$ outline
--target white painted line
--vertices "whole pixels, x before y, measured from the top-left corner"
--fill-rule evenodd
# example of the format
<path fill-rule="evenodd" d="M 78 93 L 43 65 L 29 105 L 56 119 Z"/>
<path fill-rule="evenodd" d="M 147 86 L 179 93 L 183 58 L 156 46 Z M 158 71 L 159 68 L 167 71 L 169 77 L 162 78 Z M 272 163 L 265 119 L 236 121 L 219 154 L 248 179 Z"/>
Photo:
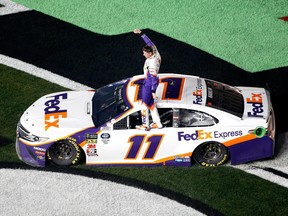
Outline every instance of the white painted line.
<path fill-rule="evenodd" d="M 288 181 L 287 179 L 280 176 L 275 175 L 272 173 L 268 171 L 267 171 L 257 168 L 254 169 L 252 168 L 248 169 L 245 169 L 244 171 L 251 174 L 255 175 L 272 182 L 288 188 Z M 278 168 L 277 170 L 279 170 Z"/>
<path fill-rule="evenodd" d="M 92 88 L 87 86 L 69 79 L 53 73 L 49 71 L 24 62 L 4 55 L 0 54 L 0 64 L 3 64 L 16 69 L 23 71 L 27 73 L 46 80 L 72 90 L 90 90 L 94 88 Z"/>
<path fill-rule="evenodd" d="M 203 216 L 204 214 L 190 207 L 186 206 L 168 198 L 136 188 L 109 181 L 71 174 L 57 173 L 45 171 L 13 169 L 0 169 L 0 185 L 2 185 L 0 193 L 0 207 L 1 211 L 0 215 L 10 216 L 21 215 L 37 216 L 64 215 L 115 215 L 119 216 L 136 215 L 174 215 L 197 216 Z"/>
<path fill-rule="evenodd" d="M 13 14 L 16 13 L 26 11 L 32 10 L 22 5 L 17 4 L 9 0 L 0 0 L 0 4 L 3 5 L 4 5 L 4 7 L 0 7 L 0 16 L 3 15 Z"/>

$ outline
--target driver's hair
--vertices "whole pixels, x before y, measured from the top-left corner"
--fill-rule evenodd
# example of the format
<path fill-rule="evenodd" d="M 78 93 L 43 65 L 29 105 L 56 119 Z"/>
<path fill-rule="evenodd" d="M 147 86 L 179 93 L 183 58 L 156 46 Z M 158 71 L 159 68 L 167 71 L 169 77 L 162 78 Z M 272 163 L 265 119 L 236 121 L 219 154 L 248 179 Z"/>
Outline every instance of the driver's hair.
<path fill-rule="evenodd" d="M 153 53 L 153 48 L 150 46 L 146 45 L 143 47 L 143 51 L 150 53 Z"/>

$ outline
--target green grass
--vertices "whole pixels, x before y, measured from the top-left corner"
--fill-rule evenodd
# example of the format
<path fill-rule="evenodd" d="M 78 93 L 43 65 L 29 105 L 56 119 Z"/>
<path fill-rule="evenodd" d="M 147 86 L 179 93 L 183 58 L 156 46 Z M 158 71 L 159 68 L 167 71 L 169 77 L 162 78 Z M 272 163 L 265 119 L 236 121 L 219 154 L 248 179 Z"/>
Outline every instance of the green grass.
<path fill-rule="evenodd" d="M 277 185 L 268 182 L 255 176 L 250 175 L 239 170 L 229 167 L 208 168 L 201 167 L 196 165 L 196 166 L 189 168 L 170 167 L 148 168 L 96 168 L 88 168 L 93 170 L 128 177 L 159 186 L 160 189 L 165 188 L 179 193 L 203 202 L 227 215 L 287 215 L 287 208 L 284 203 L 287 202 L 286 194 L 287 190 Z M 273 208 L 275 204 L 278 208 Z"/>
<path fill-rule="evenodd" d="M 288 209 L 287 205 L 288 199 L 288 189 L 229 166 L 225 166 L 214 168 L 207 168 L 196 165 L 189 167 L 111 167 L 108 168 L 79 165 L 75 167 L 80 171 L 84 170 L 101 175 L 109 174 L 115 176 L 118 180 L 126 178 L 139 182 L 138 186 L 142 183 L 158 186 L 159 190 L 166 189 L 200 201 L 210 206 L 226 215 L 232 216 L 243 215 L 247 216 L 252 215 L 288 215 Z M 37 99 L 46 94 L 53 92 L 65 90 L 65 88 L 0 64 L 0 86 L 1 90 L 0 115 L 0 137 L 1 141 L 0 150 L 0 163 L 12 162 L 22 164 L 22 163 L 17 157 L 15 150 L 15 135 L 16 125 L 23 111 Z"/>
<path fill-rule="evenodd" d="M 16 161 L 16 155 L 14 147 L 14 144 L 16 132 L 16 126 L 19 120 L 21 115 L 24 111 L 29 106 L 37 99 L 42 96 L 49 93 L 57 91 L 66 90 L 65 88 L 50 83 L 44 80 L 17 70 L 13 69 L 3 65 L 0 65 L 0 90 L 0 108 L 1 106 L 0 113 L 0 137 L 1 141 L 0 150 L 0 160 L 5 162 L 10 161 Z"/>

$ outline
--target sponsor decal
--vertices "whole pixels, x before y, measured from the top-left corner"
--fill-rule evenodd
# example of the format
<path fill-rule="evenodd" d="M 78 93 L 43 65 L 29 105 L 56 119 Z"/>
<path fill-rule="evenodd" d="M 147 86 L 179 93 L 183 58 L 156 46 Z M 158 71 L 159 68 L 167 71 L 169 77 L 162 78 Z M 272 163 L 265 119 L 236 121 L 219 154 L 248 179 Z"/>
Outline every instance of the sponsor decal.
<path fill-rule="evenodd" d="M 96 144 L 97 143 L 97 139 L 86 139 L 86 143 L 95 143 Z"/>
<path fill-rule="evenodd" d="M 110 134 L 108 133 L 102 133 L 101 136 L 102 139 L 109 139 L 110 138 Z"/>
<path fill-rule="evenodd" d="M 175 158 L 175 162 L 191 162 L 191 160 L 189 156 L 179 157 L 181 156 L 176 156 Z"/>
<path fill-rule="evenodd" d="M 88 143 L 87 145 L 86 154 L 89 156 L 98 156 L 96 147 L 96 143 Z"/>
<path fill-rule="evenodd" d="M 147 117 L 147 110 L 145 109 L 141 111 L 142 120 L 142 124 L 145 125 L 147 122 L 146 115 Z"/>
<path fill-rule="evenodd" d="M 45 152 L 41 151 L 35 151 L 35 154 L 38 155 L 45 156 Z"/>
<path fill-rule="evenodd" d="M 241 131 L 234 131 L 224 132 L 214 131 L 214 138 L 222 138 L 224 139 L 228 137 L 236 137 L 244 135 L 242 134 L 244 133 L 240 130 Z"/>
<path fill-rule="evenodd" d="M 197 82 L 196 91 L 192 92 L 193 96 L 195 96 L 195 98 L 197 99 L 193 100 L 193 104 L 196 104 L 201 105 L 203 100 L 201 99 L 203 98 L 202 95 L 203 94 L 202 89 L 203 83 L 202 85 L 201 79 L 197 79 Z"/>
<path fill-rule="evenodd" d="M 206 132 L 203 130 L 197 130 L 193 133 L 189 134 L 184 134 L 184 132 L 183 131 L 179 132 L 178 133 L 178 140 L 181 141 L 183 139 L 187 141 L 192 140 L 197 140 L 210 139 L 214 138 L 212 136 L 212 132 Z"/>
<path fill-rule="evenodd" d="M 35 150 L 46 152 L 46 149 L 38 147 L 34 147 Z"/>
<path fill-rule="evenodd" d="M 220 131 L 209 132 L 202 130 L 195 130 L 195 132 L 190 134 L 186 134 L 182 131 L 178 132 L 178 141 L 182 141 L 183 140 L 187 141 L 194 140 L 192 141 L 199 140 L 211 139 L 213 138 L 220 139 L 220 138 L 224 139 L 232 137 L 235 137 L 242 136 L 243 132 L 240 130 L 241 131 L 237 131 L 219 132 Z"/>
<path fill-rule="evenodd" d="M 45 131 L 47 131 L 50 127 L 54 127 L 59 128 L 59 119 L 63 118 L 67 118 L 67 110 L 61 109 L 59 105 L 60 104 L 60 100 L 66 100 L 67 98 L 67 93 L 63 93 L 57 95 L 46 97 L 50 99 L 44 103 L 46 107 L 44 110 L 45 114 Z"/>
<path fill-rule="evenodd" d="M 39 155 L 38 154 L 37 159 L 41 160 L 45 160 L 45 157 L 41 155 Z"/>
<path fill-rule="evenodd" d="M 252 93 L 250 98 L 246 98 L 246 102 L 247 104 L 251 104 L 252 108 L 252 112 L 249 112 L 247 113 L 248 117 L 263 117 L 263 115 L 262 115 L 264 111 L 263 108 L 262 95 L 261 93 L 257 94 L 256 93 Z"/>
<path fill-rule="evenodd" d="M 96 146 L 98 138 L 98 134 L 86 134 L 86 139 L 87 147 L 86 152 L 87 156 L 98 156 Z"/>
<path fill-rule="evenodd" d="M 102 133 L 101 136 L 102 141 L 104 144 L 108 144 L 108 143 L 110 140 L 111 135 L 108 133 Z"/>
<path fill-rule="evenodd" d="M 96 139 L 97 141 L 98 137 L 98 134 L 86 134 L 86 139 L 94 139 L 95 140 Z"/>

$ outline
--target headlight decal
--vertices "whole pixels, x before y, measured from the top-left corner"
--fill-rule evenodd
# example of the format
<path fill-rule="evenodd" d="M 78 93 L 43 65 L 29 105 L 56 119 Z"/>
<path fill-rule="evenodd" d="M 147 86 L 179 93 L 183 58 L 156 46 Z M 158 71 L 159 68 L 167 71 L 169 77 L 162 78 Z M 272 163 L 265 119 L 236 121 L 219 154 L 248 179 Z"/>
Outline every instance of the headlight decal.
<path fill-rule="evenodd" d="M 18 137 L 31 142 L 44 142 L 48 140 L 50 138 L 46 137 L 40 137 L 32 134 L 26 129 L 25 129 L 21 123 L 18 123 L 17 128 L 17 137 Z"/>

